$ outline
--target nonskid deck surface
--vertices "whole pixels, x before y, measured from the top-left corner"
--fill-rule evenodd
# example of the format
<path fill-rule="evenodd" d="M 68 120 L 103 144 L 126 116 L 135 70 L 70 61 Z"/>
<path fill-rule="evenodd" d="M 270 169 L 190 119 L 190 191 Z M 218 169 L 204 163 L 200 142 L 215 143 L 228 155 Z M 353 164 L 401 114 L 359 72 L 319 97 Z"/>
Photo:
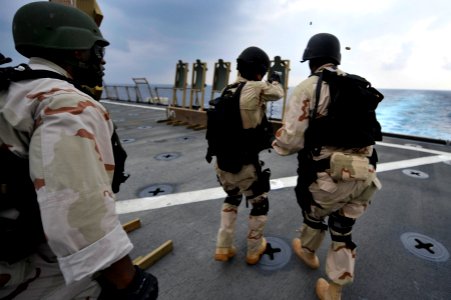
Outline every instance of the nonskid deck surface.
<path fill-rule="evenodd" d="M 168 240 L 173 240 L 173 250 L 149 269 L 160 281 L 160 299 L 316 299 L 314 288 L 317 278 L 325 276 L 324 262 L 330 238 L 326 237 L 325 242 L 318 252 L 322 265 L 317 271 L 305 267 L 291 251 L 291 242 L 301 224 L 300 210 L 296 202 L 293 189 L 296 181 L 296 155 L 282 157 L 273 152 L 263 152 L 261 158 L 272 171 L 269 220 L 264 231 L 272 250 L 255 266 L 248 266 L 245 261 L 248 208 L 242 203 L 239 210 L 235 242 L 238 252 L 235 258 L 226 263 L 215 262 L 213 257 L 221 207 L 224 195 L 216 180 L 213 166 L 204 160 L 206 148 L 205 130 L 195 131 L 182 126 L 174 126 L 158 121 L 166 118 L 165 107 L 140 105 L 118 102 L 103 101 L 118 127 L 118 133 L 129 156 L 126 163 L 126 171 L 132 175 L 117 195 L 117 210 L 123 223 L 139 217 L 142 224 L 141 228 L 129 234 L 135 246 L 131 257 L 144 255 Z M 394 138 L 386 138 L 376 145 L 379 155 L 378 175 L 384 187 L 375 196 L 366 214 L 357 221 L 352 236 L 357 246 L 356 277 L 354 283 L 343 290 L 343 299 L 451 299 L 451 261 L 448 256 L 451 249 L 450 219 L 451 213 L 451 147 Z"/>

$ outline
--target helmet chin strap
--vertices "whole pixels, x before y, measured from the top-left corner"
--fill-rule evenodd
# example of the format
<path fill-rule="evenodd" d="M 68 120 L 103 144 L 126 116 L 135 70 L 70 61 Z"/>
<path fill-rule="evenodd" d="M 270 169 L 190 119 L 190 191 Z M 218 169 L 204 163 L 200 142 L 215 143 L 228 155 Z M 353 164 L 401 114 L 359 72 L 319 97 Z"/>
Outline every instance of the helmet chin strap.
<path fill-rule="evenodd" d="M 101 65 L 96 66 L 92 64 L 89 64 L 81 62 L 76 66 L 72 68 L 72 74 L 73 79 L 77 84 L 81 85 L 85 85 L 90 87 L 101 86 L 104 73 Z"/>
<path fill-rule="evenodd" d="M 104 76 L 103 57 L 96 54 L 93 47 L 90 51 L 87 60 L 82 59 L 78 60 L 75 64 L 71 64 L 71 74 L 75 82 L 80 85 L 85 85 L 91 87 L 101 86 L 103 77 Z M 80 58 L 85 55 L 79 55 L 79 59 Z"/>

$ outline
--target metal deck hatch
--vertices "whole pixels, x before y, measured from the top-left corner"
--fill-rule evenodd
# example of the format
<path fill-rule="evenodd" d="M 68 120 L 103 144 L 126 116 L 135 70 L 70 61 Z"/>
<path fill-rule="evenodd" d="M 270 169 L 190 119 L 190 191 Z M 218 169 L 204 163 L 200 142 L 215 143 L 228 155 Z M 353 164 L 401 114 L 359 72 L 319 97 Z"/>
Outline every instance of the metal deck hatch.
<path fill-rule="evenodd" d="M 259 268 L 270 271 L 281 269 L 283 267 L 290 261 L 292 252 L 290 246 L 283 240 L 279 238 L 275 237 L 265 237 L 267 243 L 267 247 L 258 264 Z"/>
<path fill-rule="evenodd" d="M 417 233 L 412 232 L 408 232 L 401 235 L 401 241 L 406 249 L 411 253 L 416 256 L 430 261 L 439 262 L 443 262 L 447 261 L 449 257 L 449 253 L 443 245 L 437 241 L 425 235 Z"/>

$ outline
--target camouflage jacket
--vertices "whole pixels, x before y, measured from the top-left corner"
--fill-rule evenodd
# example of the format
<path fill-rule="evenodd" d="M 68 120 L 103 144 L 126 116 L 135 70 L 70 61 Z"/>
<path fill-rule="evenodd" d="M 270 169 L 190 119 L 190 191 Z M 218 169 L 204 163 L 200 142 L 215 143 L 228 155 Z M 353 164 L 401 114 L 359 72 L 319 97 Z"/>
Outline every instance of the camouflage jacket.
<path fill-rule="evenodd" d="M 289 99 L 286 108 L 282 127 L 276 133 L 276 139 L 273 143 L 273 147 L 278 154 L 283 155 L 289 155 L 296 153 L 304 148 L 305 138 L 305 133 L 309 125 L 309 113 L 314 107 L 316 99 L 316 87 L 318 80 L 318 76 L 311 76 L 296 86 Z M 317 160 L 329 157 L 332 153 L 337 151 L 345 153 L 351 153 L 366 156 L 371 156 L 373 147 L 369 146 L 359 149 L 342 149 L 334 147 L 322 147 L 320 155 L 313 159 Z M 328 111 L 328 106 L 330 102 L 330 92 L 327 82 L 323 82 L 321 86 L 321 90 L 316 117 L 323 115 L 327 115 Z M 338 69 L 332 70 L 333 64 L 327 64 L 320 67 L 314 73 L 320 72 L 326 68 L 339 74 L 345 74 L 342 70 Z"/>
<path fill-rule="evenodd" d="M 57 257 L 62 272 L 67 284 L 81 279 L 107 267 L 130 252 L 133 246 L 121 225 L 115 212 L 115 197 L 111 189 L 111 182 L 115 165 L 110 138 L 113 132 L 113 124 L 107 111 L 101 104 L 66 81 L 47 78 L 10 83 L 9 90 L 0 93 L 0 146 L 7 147 L 15 154 L 29 159 L 31 179 L 34 183 L 38 198 L 44 231 L 49 245 Z M 46 60 L 32 57 L 29 64 L 32 69 L 44 69 L 68 76 L 65 70 Z"/>
<path fill-rule="evenodd" d="M 248 81 L 239 75 L 236 82 L 246 82 L 241 92 L 240 103 L 241 115 L 244 129 L 254 128 L 261 123 L 263 116 L 266 112 L 266 102 L 280 100 L 284 95 L 282 85 L 277 82 L 272 83 L 261 81 Z"/>

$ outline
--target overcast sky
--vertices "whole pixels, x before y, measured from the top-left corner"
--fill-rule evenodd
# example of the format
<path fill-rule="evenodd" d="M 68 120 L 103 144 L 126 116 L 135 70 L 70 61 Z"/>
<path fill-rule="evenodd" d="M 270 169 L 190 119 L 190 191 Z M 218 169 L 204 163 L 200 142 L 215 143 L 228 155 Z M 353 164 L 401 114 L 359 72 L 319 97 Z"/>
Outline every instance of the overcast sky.
<path fill-rule="evenodd" d="M 207 84 L 211 84 L 214 63 L 221 59 L 232 62 L 231 81 L 236 77 L 236 58 L 242 50 L 249 46 L 258 46 L 265 50 L 271 58 L 277 55 L 290 61 L 289 87 L 296 85 L 309 75 L 308 65 L 299 63 L 308 40 L 312 35 L 322 32 L 332 33 L 340 39 L 342 47 L 341 70 L 366 77 L 376 88 L 429 89 L 451 90 L 451 1 L 447 0 L 308 0 L 116 0 L 97 0 L 105 17 L 101 25 L 102 34 L 111 43 L 106 52 L 107 59 L 105 82 L 109 84 L 132 84 L 132 77 L 145 77 L 153 84 L 173 84 L 176 64 L 179 60 L 189 63 L 192 70 L 192 63 L 199 59 L 208 64 Z M 15 52 L 11 32 L 11 24 L 14 13 L 20 6 L 33 1 L 17 0 L 0 0 L 0 52 L 13 58 L 15 63 L 26 62 L 25 58 Z"/>

